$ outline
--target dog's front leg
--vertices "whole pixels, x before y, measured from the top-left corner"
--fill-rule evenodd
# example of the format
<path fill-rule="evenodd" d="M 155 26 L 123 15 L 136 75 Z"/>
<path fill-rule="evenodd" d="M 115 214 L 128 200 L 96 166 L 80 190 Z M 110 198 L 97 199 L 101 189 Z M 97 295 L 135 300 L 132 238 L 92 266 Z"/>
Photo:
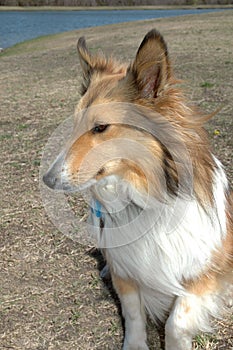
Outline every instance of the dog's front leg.
<path fill-rule="evenodd" d="M 129 280 L 125 280 L 113 274 L 112 275 L 113 284 L 117 292 L 121 302 L 122 312 L 125 319 L 125 337 L 124 341 L 123 350 L 149 350 L 149 349 L 146 343 L 146 319 L 143 305 L 142 305 L 138 289 L 134 283 Z"/>
<path fill-rule="evenodd" d="M 200 296 L 191 295 L 186 297 L 177 297 L 172 310 L 168 319 L 165 326 L 165 350 L 192 350 L 192 339 L 195 334 L 200 330 L 208 331 L 209 325 L 208 314 L 207 307 L 208 309 L 208 304 L 211 305 L 211 296 L 207 296 L 203 298 Z"/>

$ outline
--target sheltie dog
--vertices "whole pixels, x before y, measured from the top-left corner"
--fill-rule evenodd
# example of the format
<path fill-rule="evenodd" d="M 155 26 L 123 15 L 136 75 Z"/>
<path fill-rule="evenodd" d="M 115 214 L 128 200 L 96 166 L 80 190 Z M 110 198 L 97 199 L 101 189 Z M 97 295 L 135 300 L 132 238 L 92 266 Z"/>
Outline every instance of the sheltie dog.
<path fill-rule="evenodd" d="M 196 333 L 211 330 L 213 318 L 220 317 L 224 307 L 225 292 L 229 301 L 232 284 L 233 258 L 233 227 L 232 196 L 223 167 L 211 152 L 203 125 L 209 118 L 187 102 L 181 90 L 175 86 L 179 81 L 175 79 L 164 39 L 157 30 L 151 30 L 144 38 L 131 65 L 120 63 L 101 54 L 94 55 L 90 53 L 83 37 L 78 40 L 78 50 L 83 74 L 82 97 L 75 112 L 75 123 L 72 137 L 43 178 L 46 185 L 53 189 L 74 192 L 88 189 L 91 195 L 90 216 L 87 225 L 104 256 L 111 275 L 113 285 L 119 297 L 125 322 L 124 350 L 148 349 L 146 335 L 146 313 L 155 320 L 165 321 L 165 346 L 167 350 L 188 350 L 192 348 L 192 338 Z"/>

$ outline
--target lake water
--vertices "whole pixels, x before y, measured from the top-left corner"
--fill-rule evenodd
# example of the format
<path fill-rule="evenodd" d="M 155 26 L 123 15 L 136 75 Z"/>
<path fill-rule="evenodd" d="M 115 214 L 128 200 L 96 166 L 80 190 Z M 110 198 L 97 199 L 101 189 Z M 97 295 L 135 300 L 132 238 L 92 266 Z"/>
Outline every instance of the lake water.
<path fill-rule="evenodd" d="M 185 10 L 181 9 L 176 10 L 118 10 L 106 11 L 102 10 L 94 11 L 14 11 L 4 12 L 6 11 L 0 11 L 0 48 L 4 48 L 9 47 L 17 43 L 44 35 L 90 27 L 110 24 L 124 22 L 157 18 L 176 16 L 191 14 L 198 14 L 219 11 L 222 9 L 189 9 Z"/>

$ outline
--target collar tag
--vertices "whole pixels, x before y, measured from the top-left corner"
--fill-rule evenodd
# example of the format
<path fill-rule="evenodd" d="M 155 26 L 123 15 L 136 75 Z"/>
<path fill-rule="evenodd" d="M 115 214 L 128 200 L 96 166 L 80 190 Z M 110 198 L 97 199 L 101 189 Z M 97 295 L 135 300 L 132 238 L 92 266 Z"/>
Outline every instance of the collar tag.
<path fill-rule="evenodd" d="M 102 218 L 102 216 L 101 207 L 102 207 L 100 202 L 96 199 L 94 203 L 94 207 L 95 208 L 91 207 L 91 212 L 95 214 L 97 218 Z"/>

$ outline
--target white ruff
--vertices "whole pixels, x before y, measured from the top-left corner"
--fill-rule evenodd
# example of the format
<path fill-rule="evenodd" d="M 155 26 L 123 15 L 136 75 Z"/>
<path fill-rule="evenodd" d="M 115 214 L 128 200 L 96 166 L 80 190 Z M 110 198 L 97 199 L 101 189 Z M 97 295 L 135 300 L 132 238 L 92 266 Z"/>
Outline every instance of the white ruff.
<path fill-rule="evenodd" d="M 151 199 L 146 199 L 124 182 L 113 175 L 96 185 L 93 196 L 102 203 L 102 219 L 105 228 L 100 228 L 99 218 L 92 214 L 89 221 L 91 233 L 95 238 L 98 247 L 105 250 L 106 259 L 114 273 L 124 279 L 131 279 L 137 282 L 139 286 L 142 300 L 147 310 L 152 317 L 163 319 L 164 315 L 170 308 L 175 296 L 187 296 L 187 292 L 181 283 L 185 280 L 193 279 L 203 273 L 210 263 L 213 252 L 221 246 L 221 242 L 226 234 L 225 205 L 225 194 L 227 183 L 225 175 L 220 163 L 216 161 L 217 168 L 213 181 L 214 206 L 205 211 L 194 198 L 189 200 L 181 199 L 170 199 L 165 204 Z M 212 301 L 209 308 L 206 304 L 207 312 L 216 315 L 216 307 L 211 312 Z M 205 329 L 205 325 L 199 326 Z"/>

